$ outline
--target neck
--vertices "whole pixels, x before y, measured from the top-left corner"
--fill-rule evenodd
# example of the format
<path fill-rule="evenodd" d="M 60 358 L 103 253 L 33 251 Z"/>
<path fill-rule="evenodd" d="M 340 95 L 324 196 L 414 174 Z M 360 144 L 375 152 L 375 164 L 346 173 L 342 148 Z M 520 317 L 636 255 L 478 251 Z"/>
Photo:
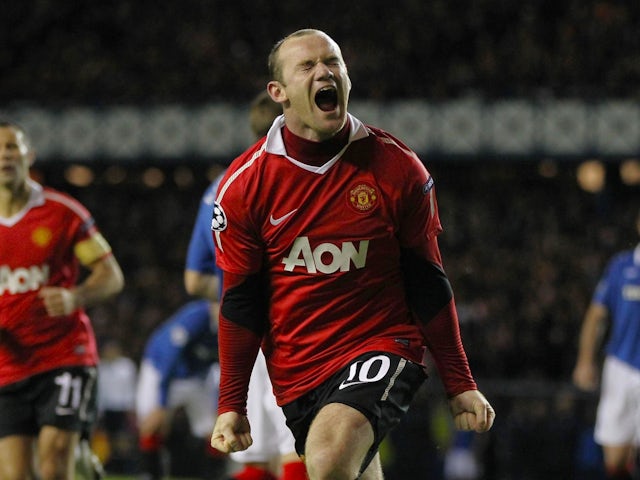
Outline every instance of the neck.
<path fill-rule="evenodd" d="M 0 187 L 0 217 L 8 218 L 19 212 L 27 203 L 29 199 L 30 191 L 26 183 L 23 183 L 18 186 L 6 186 Z"/>
<path fill-rule="evenodd" d="M 291 132 L 285 125 L 283 129 L 283 138 L 287 154 L 298 161 L 315 166 L 321 166 L 330 160 L 342 150 L 349 140 L 350 126 L 348 121 L 343 128 L 335 135 L 330 139 L 320 142 L 312 141 L 298 136 Z"/>

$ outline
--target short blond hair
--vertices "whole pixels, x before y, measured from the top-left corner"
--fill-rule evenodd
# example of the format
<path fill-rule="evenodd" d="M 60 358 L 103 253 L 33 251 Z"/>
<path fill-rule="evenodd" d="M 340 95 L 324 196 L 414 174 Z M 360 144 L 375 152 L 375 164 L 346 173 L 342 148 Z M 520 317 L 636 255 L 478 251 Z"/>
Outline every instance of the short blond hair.
<path fill-rule="evenodd" d="M 320 30 L 309 28 L 301 29 L 294 32 L 281 39 L 275 43 L 268 57 L 268 68 L 272 80 L 282 81 L 282 69 L 277 57 L 281 47 L 288 39 L 309 35 L 323 35 L 330 39 L 330 37 L 324 32 Z"/>

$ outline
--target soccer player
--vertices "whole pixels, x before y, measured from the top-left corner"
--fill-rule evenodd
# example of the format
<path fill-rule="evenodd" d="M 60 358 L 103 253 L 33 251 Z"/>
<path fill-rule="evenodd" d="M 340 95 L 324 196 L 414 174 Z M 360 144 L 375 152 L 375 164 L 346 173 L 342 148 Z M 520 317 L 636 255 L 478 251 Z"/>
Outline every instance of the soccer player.
<path fill-rule="evenodd" d="M 219 370 L 217 360 L 217 307 L 207 300 L 196 300 L 186 303 L 152 333 L 146 344 L 139 372 L 136 399 L 136 412 L 139 434 L 139 445 L 142 457 L 142 478 L 149 480 L 159 480 L 169 473 L 163 471 L 163 454 L 167 453 L 164 448 L 173 414 L 180 407 L 185 410 L 193 436 L 202 439 L 202 458 L 211 461 L 209 466 L 226 469 L 221 454 L 216 459 L 209 456 L 214 453 L 209 447 L 208 438 L 215 422 Z M 203 478 L 208 478 L 209 473 L 203 472 Z"/>
<path fill-rule="evenodd" d="M 640 387 L 640 243 L 633 249 L 621 252 L 610 260 L 596 288 L 591 302 L 585 314 L 580 334 L 577 361 L 573 374 L 574 383 L 583 390 L 595 391 L 598 385 L 599 374 L 598 365 L 598 356 L 603 333 L 609 331 L 602 374 L 602 382 L 594 435 L 596 442 L 602 445 L 607 478 L 619 480 L 631 479 L 634 466 L 633 455 L 640 442 L 640 406 L 638 394 Z M 640 236 L 640 211 L 636 220 L 636 228 Z"/>
<path fill-rule="evenodd" d="M 111 475 L 131 472 L 136 470 L 137 457 L 135 448 L 131 448 L 137 439 L 137 429 L 135 425 L 135 400 L 138 370 L 138 366 L 135 361 L 126 354 L 120 341 L 113 338 L 104 338 L 100 346 L 100 363 L 98 369 L 98 415 L 97 428 L 106 436 L 105 440 L 108 445 L 108 454 L 106 458 L 104 467 Z"/>
<path fill-rule="evenodd" d="M 294 439 L 286 424 L 281 408 L 276 404 L 263 355 L 258 355 L 251 377 L 247 403 L 248 414 L 252 427 L 253 445 L 245 451 L 231 453 L 231 459 L 243 465 L 242 469 L 233 475 L 233 480 L 275 480 L 279 471 L 281 480 L 307 480 L 305 469 L 295 450 Z M 188 293 L 217 301 L 219 297 L 220 283 L 220 272 L 215 265 L 215 253 L 211 229 L 213 204 L 221 175 L 212 183 L 204 193 L 193 229 L 188 250 L 184 275 L 185 287 Z M 249 118 L 252 132 L 257 139 L 264 137 L 275 118 L 283 113 L 281 106 L 270 98 L 265 90 L 255 97 L 250 106 Z"/>
<path fill-rule="evenodd" d="M 2 121 L 0 125 L 0 413 L 0 478 L 26 479 L 34 475 L 42 479 L 73 479 L 74 453 L 86 421 L 87 409 L 96 380 L 98 357 L 94 333 L 85 309 L 113 297 L 123 289 L 124 277 L 108 243 L 99 231 L 90 213 L 76 200 L 65 194 L 43 186 L 30 179 L 28 171 L 36 155 L 24 130 L 14 123 Z M 38 445 L 36 472 L 32 472 L 31 464 L 34 457 L 34 445 Z"/>
<path fill-rule="evenodd" d="M 213 447 L 229 452 L 247 449 L 253 441 L 245 401 L 252 365 L 260 347 L 265 355 L 276 398 L 296 439 L 297 452 L 304 456 L 309 479 L 383 479 L 378 447 L 388 431 L 400 421 L 426 377 L 423 364 L 427 346 L 443 380 L 456 428 L 481 432 L 491 429 L 495 413 L 472 377 L 461 339 L 453 294 L 442 264 L 437 239 L 441 230 L 433 180 L 415 153 L 387 132 L 364 124 L 346 111 L 351 83 L 339 46 L 323 31 L 307 29 L 293 33 L 274 45 L 269 57 L 271 80 L 266 87 L 272 99 L 282 105 L 284 115 L 276 120 L 264 140 L 258 142 L 232 162 L 218 188 L 212 224 L 218 265 L 223 271 L 223 289 L 219 322 L 221 377 L 218 417 L 212 437 Z"/>

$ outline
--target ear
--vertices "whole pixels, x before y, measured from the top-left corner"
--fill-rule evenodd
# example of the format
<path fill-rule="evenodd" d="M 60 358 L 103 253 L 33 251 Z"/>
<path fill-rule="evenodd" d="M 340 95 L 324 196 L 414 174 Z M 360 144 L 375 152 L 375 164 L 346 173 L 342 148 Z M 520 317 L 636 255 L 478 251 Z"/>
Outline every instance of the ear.
<path fill-rule="evenodd" d="M 274 102 L 282 104 L 288 100 L 284 86 L 279 81 L 273 80 L 267 84 L 267 91 Z"/>

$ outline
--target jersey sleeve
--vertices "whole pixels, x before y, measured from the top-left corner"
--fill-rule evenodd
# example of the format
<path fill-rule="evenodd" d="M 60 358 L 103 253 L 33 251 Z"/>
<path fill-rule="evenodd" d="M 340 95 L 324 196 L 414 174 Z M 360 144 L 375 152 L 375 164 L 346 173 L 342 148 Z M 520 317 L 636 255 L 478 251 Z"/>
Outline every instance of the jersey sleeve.
<path fill-rule="evenodd" d="M 440 253 L 437 244 L 437 237 L 442 231 L 438 210 L 434 180 L 417 156 L 413 155 L 408 163 L 409 167 L 405 179 L 405 186 L 401 216 L 402 214 L 399 236 L 402 248 L 409 248 L 415 251 L 426 259 L 440 265 L 442 263 Z"/>
<path fill-rule="evenodd" d="M 102 234 L 96 231 L 89 238 L 79 241 L 74 247 L 74 253 L 82 265 L 86 266 L 112 253 L 112 251 L 110 246 Z"/>
<path fill-rule="evenodd" d="M 256 273 L 261 269 L 263 257 L 263 245 L 259 238 L 258 230 L 252 217 L 253 209 L 249 207 L 252 201 L 251 195 L 247 192 L 254 190 L 245 187 L 251 176 L 252 164 L 244 164 L 237 170 L 229 169 L 221 181 L 214 207 L 214 217 L 212 225 L 217 265 L 222 271 L 242 275 L 250 275 Z"/>
<path fill-rule="evenodd" d="M 45 189 L 46 197 L 65 206 L 68 220 L 66 230 L 74 246 L 73 247 L 74 254 L 81 264 L 85 266 L 89 265 L 96 261 L 113 253 L 109 244 L 97 228 L 95 221 L 90 212 L 78 201 L 67 194 L 50 189 Z"/>
<path fill-rule="evenodd" d="M 402 247 L 408 249 L 420 259 L 415 263 L 425 271 L 415 277 L 422 282 L 423 296 L 435 303 L 421 313 L 428 312 L 427 318 L 420 318 L 419 325 L 427 346 L 432 355 L 448 396 L 452 397 L 465 391 L 477 389 L 462 342 L 456 306 L 447 277 L 443 267 L 437 237 L 443 231 L 438 212 L 434 180 L 417 156 L 414 154 L 408 168 L 408 174 L 405 180 L 406 187 L 399 234 Z"/>

